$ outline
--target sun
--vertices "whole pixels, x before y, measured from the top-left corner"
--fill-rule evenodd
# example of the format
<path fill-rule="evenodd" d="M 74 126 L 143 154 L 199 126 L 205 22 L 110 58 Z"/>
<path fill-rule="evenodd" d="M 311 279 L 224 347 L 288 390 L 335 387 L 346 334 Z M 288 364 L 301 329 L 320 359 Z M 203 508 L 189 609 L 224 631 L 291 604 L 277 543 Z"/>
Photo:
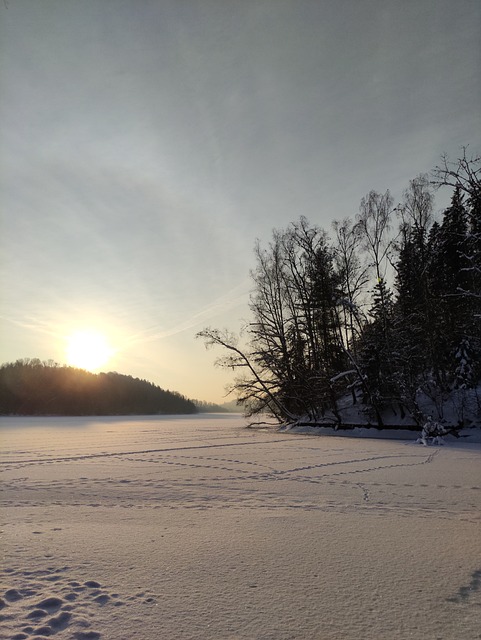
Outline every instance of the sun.
<path fill-rule="evenodd" d="M 88 330 L 83 331 L 78 331 L 70 335 L 67 339 L 66 355 L 68 364 L 72 366 L 92 371 L 98 369 L 106 364 L 110 359 L 114 352 L 105 336 L 99 332 Z"/>

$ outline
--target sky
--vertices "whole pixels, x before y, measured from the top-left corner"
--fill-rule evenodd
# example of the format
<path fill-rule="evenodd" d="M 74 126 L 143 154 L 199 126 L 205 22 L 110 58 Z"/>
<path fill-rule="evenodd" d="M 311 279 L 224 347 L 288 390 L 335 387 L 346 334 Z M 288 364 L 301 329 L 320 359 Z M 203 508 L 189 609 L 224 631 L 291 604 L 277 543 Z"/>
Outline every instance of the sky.
<path fill-rule="evenodd" d="M 206 326 L 238 330 L 249 318 L 250 271 L 255 265 L 253 248 L 257 238 L 266 246 L 274 228 L 284 228 L 302 215 L 329 231 L 333 221 L 357 215 L 361 198 L 371 190 L 391 191 L 396 202 L 415 175 L 431 171 L 445 152 L 454 161 L 465 144 L 474 152 L 481 151 L 481 2 L 473 0 L 74 0 L 1 0 L 0 17 L 0 363 L 31 356 L 66 364 L 69 337 L 80 331 L 96 331 L 107 338 L 111 357 L 102 369 L 141 377 L 194 399 L 222 402 L 232 374 L 213 367 L 218 352 L 208 351 L 194 335 Z M 451 194 L 438 192 L 436 207 L 445 207 Z"/>

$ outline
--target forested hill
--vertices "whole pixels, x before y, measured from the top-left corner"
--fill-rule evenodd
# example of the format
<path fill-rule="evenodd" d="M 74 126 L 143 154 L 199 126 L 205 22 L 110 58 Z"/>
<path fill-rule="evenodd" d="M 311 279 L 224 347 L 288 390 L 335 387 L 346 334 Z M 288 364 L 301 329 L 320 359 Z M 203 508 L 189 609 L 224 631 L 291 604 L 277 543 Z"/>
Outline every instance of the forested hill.
<path fill-rule="evenodd" d="M 113 372 L 95 374 L 84 370 L 66 366 L 61 366 L 51 361 L 43 362 L 37 359 L 25 359 L 0 366 L 0 415 L 136 415 L 163 414 L 190 414 L 198 412 L 195 404 L 178 393 L 164 390 L 147 381 Z"/>

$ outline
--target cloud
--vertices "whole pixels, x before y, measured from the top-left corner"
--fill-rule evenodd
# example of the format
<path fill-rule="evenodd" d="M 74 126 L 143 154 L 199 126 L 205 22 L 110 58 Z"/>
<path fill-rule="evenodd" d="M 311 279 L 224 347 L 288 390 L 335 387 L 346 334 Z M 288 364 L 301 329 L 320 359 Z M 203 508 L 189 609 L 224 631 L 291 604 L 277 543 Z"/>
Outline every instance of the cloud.
<path fill-rule="evenodd" d="M 140 343 L 144 343 L 164 339 L 189 330 L 216 318 L 237 308 L 246 305 L 251 282 L 246 279 L 244 281 L 204 307 L 195 312 L 186 319 L 165 330 L 159 330 L 154 327 L 149 330 L 132 335 L 128 340 L 131 345 Z"/>

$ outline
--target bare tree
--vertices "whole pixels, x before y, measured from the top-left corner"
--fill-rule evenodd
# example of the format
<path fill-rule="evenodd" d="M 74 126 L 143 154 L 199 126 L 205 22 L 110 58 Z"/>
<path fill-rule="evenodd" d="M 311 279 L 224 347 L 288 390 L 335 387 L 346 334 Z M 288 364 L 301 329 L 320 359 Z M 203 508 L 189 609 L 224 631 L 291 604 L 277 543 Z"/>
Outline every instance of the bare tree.
<path fill-rule="evenodd" d="M 408 233 L 413 232 L 420 239 L 425 241 L 428 232 L 433 220 L 433 211 L 434 197 L 431 188 L 428 174 L 421 174 L 409 182 L 409 187 L 404 191 L 402 201 L 397 208 L 397 212 L 401 219 L 401 232 Z"/>
<path fill-rule="evenodd" d="M 368 267 L 362 260 L 360 256 L 360 248 L 362 241 L 361 229 L 358 225 L 354 225 L 350 218 L 346 218 L 342 222 L 334 221 L 333 226 L 336 237 L 334 248 L 334 256 L 336 267 L 340 277 L 340 287 L 343 294 L 340 301 L 344 337 L 346 349 L 356 354 L 356 343 L 359 338 L 362 328 L 365 323 L 365 316 L 361 309 L 362 297 L 366 291 L 366 286 L 368 282 Z"/>
<path fill-rule="evenodd" d="M 393 245 L 393 239 L 389 234 L 393 212 L 393 199 L 388 189 L 383 195 L 371 190 L 368 195 L 361 200 L 360 211 L 357 217 L 357 227 L 360 232 L 363 246 L 370 259 L 370 266 L 374 269 L 376 280 L 373 293 L 378 296 L 378 305 L 381 311 L 380 316 L 386 343 L 388 341 L 389 327 L 390 291 L 386 284 L 386 275 L 389 264 L 390 253 Z"/>
<path fill-rule="evenodd" d="M 360 211 L 357 217 L 357 226 L 361 234 L 364 247 L 371 259 L 371 265 L 374 269 L 377 281 L 385 279 L 388 262 L 388 258 L 392 244 L 392 240 L 388 234 L 390 229 L 393 212 L 393 199 L 388 189 L 383 195 L 374 191 L 370 191 L 368 195 L 361 200 Z"/>
<path fill-rule="evenodd" d="M 462 150 L 462 156 L 454 161 L 450 161 L 446 153 L 441 156 L 441 164 L 436 166 L 432 172 L 432 178 L 431 183 L 437 188 L 444 186 L 450 186 L 458 189 L 467 195 L 469 199 L 474 199 L 479 201 L 481 197 L 481 155 L 473 155 L 469 157 L 467 153 L 468 147 L 463 145 Z"/>
<path fill-rule="evenodd" d="M 236 370 L 247 370 L 247 374 L 238 376 L 229 390 L 237 393 L 239 403 L 245 406 L 249 415 L 266 412 L 271 413 L 281 421 L 286 418 L 294 422 L 296 418 L 279 400 L 277 396 L 278 386 L 277 382 L 270 372 L 258 367 L 259 363 L 255 361 L 255 354 L 250 354 L 238 346 L 238 338 L 230 332 L 210 328 L 206 328 L 198 333 L 196 337 L 204 339 L 207 349 L 218 345 L 227 351 L 227 355 L 219 358 L 215 363 L 219 366 Z"/>
<path fill-rule="evenodd" d="M 250 414 L 268 411 L 280 419 L 292 421 L 294 416 L 308 415 L 311 420 L 330 408 L 337 415 L 334 376 L 338 373 L 345 355 L 340 344 L 341 334 L 337 309 L 338 302 L 337 279 L 332 252 L 326 233 L 318 227 L 311 227 L 304 217 L 284 230 L 275 230 L 270 244 L 264 249 L 257 243 L 255 249 L 257 264 L 251 275 L 255 286 L 250 301 L 252 320 L 246 327 L 246 349 L 240 350 L 234 336 L 207 328 L 198 335 L 206 341 L 207 346 L 216 345 L 228 350 L 228 355 L 217 362 L 222 366 L 241 369 L 245 375 L 237 378 L 232 387 Z"/>

